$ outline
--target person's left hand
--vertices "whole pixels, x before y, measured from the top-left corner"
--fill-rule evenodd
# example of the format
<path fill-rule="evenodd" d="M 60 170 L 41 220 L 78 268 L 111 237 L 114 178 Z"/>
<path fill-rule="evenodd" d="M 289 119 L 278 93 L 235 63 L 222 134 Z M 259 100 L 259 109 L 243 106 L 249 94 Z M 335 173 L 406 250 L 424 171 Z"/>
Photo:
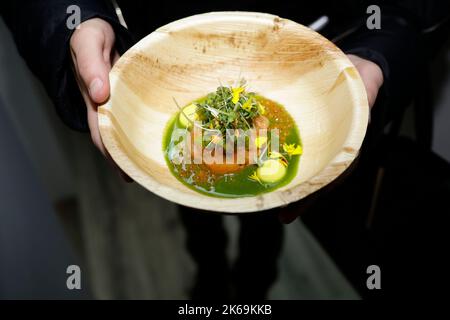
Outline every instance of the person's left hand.
<path fill-rule="evenodd" d="M 355 66 L 358 71 L 366 89 L 369 105 L 371 109 L 375 103 L 379 90 L 383 84 L 384 80 L 383 74 L 381 68 L 375 63 L 371 61 L 358 57 L 359 56 L 349 54 L 347 56 L 349 59 Z"/>
<path fill-rule="evenodd" d="M 379 90 L 383 84 L 384 80 L 383 74 L 381 68 L 373 62 L 359 57 L 355 55 L 347 55 L 350 60 L 355 66 L 358 71 L 366 89 L 369 106 L 369 108 L 372 108 L 376 101 Z M 289 206 L 280 210 L 279 219 L 282 223 L 288 224 L 294 221 L 300 214 L 308 209 L 320 196 L 326 193 L 319 191 L 303 200 L 295 206 Z M 338 180 L 346 179 L 344 174 L 344 177 L 340 177 Z"/>

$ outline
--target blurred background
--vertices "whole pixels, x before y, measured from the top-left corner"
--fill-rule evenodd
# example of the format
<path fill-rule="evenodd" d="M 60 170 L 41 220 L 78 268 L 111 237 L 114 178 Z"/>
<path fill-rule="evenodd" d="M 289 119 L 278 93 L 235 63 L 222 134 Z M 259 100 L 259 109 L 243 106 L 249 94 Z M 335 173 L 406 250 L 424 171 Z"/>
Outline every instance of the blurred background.
<path fill-rule="evenodd" d="M 62 299 L 125 298 L 180 299 L 188 298 L 195 281 L 195 265 L 185 248 L 185 231 L 173 205 L 151 194 L 135 184 L 125 185 L 108 166 L 91 144 L 88 135 L 70 131 L 58 119 L 41 85 L 30 72 L 17 52 L 11 36 L 4 23 L 0 21 L 0 299 Z M 448 205 L 434 212 L 429 202 L 433 195 L 444 199 L 450 187 L 448 169 L 450 157 L 450 47 L 446 43 L 430 63 L 426 85 L 431 86 L 426 104 L 430 114 L 422 115 L 420 109 L 410 106 L 399 122 L 398 147 L 381 163 L 387 173 L 378 193 L 381 204 L 372 210 L 371 223 L 360 228 L 348 222 L 351 218 L 342 213 L 342 220 L 330 222 L 326 216 L 306 217 L 286 226 L 277 279 L 269 291 L 269 299 L 358 299 L 367 296 L 383 296 L 383 292 L 374 294 L 364 290 L 367 277 L 366 266 L 376 264 L 389 271 L 382 278 L 382 287 L 390 294 L 407 293 L 412 261 L 429 266 L 440 264 L 443 254 L 433 252 L 443 247 L 441 239 L 434 241 L 443 217 L 450 212 Z M 225 226 L 230 239 L 227 254 L 228 261 L 236 260 L 239 225 L 234 217 L 225 217 Z M 418 117 L 429 118 L 432 128 L 431 152 L 417 142 L 422 139 L 417 124 Z M 82 290 L 68 290 L 66 286 L 68 265 L 80 265 L 82 272 Z M 406 202 L 415 195 L 407 188 L 412 188 L 421 194 L 432 193 L 431 198 L 416 199 L 420 204 L 413 204 L 419 212 L 396 204 Z M 397 170 L 414 157 L 419 163 L 405 172 Z M 440 178 L 437 183 L 421 180 L 421 175 Z M 429 273 L 423 270 L 415 275 L 429 280 Z M 363 260 L 357 260 L 361 252 L 368 253 Z M 116 215 L 115 224 L 105 216 Z M 400 195 L 394 194 L 402 187 L 407 189 Z M 402 176 L 410 179 L 401 184 Z M 432 190 L 439 183 L 438 192 Z M 352 247 L 357 242 L 358 250 Z M 396 215 L 386 217 L 389 212 Z"/>

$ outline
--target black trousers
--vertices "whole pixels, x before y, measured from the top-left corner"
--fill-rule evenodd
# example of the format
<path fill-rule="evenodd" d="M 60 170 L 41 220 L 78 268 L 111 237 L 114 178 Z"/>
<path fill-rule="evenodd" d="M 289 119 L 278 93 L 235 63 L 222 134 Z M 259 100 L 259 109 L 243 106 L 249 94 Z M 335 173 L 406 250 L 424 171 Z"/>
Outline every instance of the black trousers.
<path fill-rule="evenodd" d="M 187 232 L 187 249 L 196 263 L 198 268 L 196 285 L 192 293 L 192 298 L 207 299 L 240 298 L 253 299 L 264 299 L 277 276 L 277 266 L 283 242 L 283 227 L 278 218 L 276 209 L 252 214 L 242 214 L 236 217 L 240 222 L 239 245 L 239 254 L 234 266 L 229 266 L 226 256 L 226 250 L 228 242 L 227 234 L 224 228 L 222 216 L 219 214 L 180 206 L 180 213 Z"/>

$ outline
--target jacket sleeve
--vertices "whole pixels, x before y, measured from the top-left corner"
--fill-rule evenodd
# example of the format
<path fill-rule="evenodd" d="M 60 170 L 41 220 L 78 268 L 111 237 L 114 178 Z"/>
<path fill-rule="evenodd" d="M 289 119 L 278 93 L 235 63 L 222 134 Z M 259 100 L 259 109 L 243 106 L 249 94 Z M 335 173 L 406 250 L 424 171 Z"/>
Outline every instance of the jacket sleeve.
<path fill-rule="evenodd" d="M 383 71 L 384 83 L 381 93 L 382 98 L 387 98 L 390 105 L 401 106 L 408 104 L 413 96 L 419 75 L 425 59 L 424 51 L 430 49 L 423 46 L 421 34 L 423 30 L 441 21 L 449 12 L 449 4 L 447 0 L 412 0 L 408 1 L 373 1 L 369 4 L 376 4 L 380 9 L 381 29 L 369 29 L 366 24 L 366 19 L 370 16 L 365 12 L 361 15 L 365 18 L 360 21 L 359 26 L 354 33 L 338 45 L 346 52 L 357 55 L 377 63 Z"/>
<path fill-rule="evenodd" d="M 2 4 L 2 15 L 7 25 L 11 31 L 19 52 L 26 62 L 31 70 L 43 83 L 49 96 L 53 102 L 60 117 L 71 128 L 82 131 L 88 131 L 86 109 L 77 85 L 72 68 L 70 52 L 70 38 L 73 32 L 67 25 L 67 20 L 72 12 L 67 13 L 68 6 L 77 5 L 80 9 L 80 22 L 97 17 L 108 21 L 114 29 L 116 34 L 116 48 L 122 53 L 135 42 L 129 32 L 121 26 L 113 8 L 107 0 L 27 0 L 25 1 L 11 1 L 6 4 Z"/>
<path fill-rule="evenodd" d="M 366 21 L 361 21 L 360 27 L 348 38 L 339 46 L 347 53 L 354 54 L 372 61 L 379 65 L 383 72 L 384 80 L 384 84 L 381 92 L 385 96 L 401 101 L 408 101 L 409 97 L 408 87 L 413 86 L 413 82 L 416 77 L 416 66 L 418 61 L 419 39 L 419 31 L 415 19 L 401 11 L 391 5 L 385 5 L 379 4 L 380 9 L 381 29 L 369 29 L 366 25 Z"/>

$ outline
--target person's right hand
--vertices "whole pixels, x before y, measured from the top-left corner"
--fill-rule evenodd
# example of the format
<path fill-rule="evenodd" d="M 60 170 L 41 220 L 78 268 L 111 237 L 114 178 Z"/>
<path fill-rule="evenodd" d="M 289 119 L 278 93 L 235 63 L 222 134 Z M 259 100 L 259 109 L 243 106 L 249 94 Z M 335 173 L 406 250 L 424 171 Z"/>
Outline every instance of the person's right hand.
<path fill-rule="evenodd" d="M 114 31 L 110 24 L 105 21 L 95 17 L 80 24 L 80 28 L 75 30 L 70 40 L 70 46 L 73 65 L 79 88 L 87 108 L 87 119 L 92 140 L 94 144 L 111 163 L 116 167 L 123 178 L 127 181 L 132 181 L 112 160 L 104 146 L 99 132 L 97 107 L 108 99 L 110 93 L 109 72 L 113 64 L 118 60 L 119 56 L 118 52 L 114 49 L 115 36 Z"/>

